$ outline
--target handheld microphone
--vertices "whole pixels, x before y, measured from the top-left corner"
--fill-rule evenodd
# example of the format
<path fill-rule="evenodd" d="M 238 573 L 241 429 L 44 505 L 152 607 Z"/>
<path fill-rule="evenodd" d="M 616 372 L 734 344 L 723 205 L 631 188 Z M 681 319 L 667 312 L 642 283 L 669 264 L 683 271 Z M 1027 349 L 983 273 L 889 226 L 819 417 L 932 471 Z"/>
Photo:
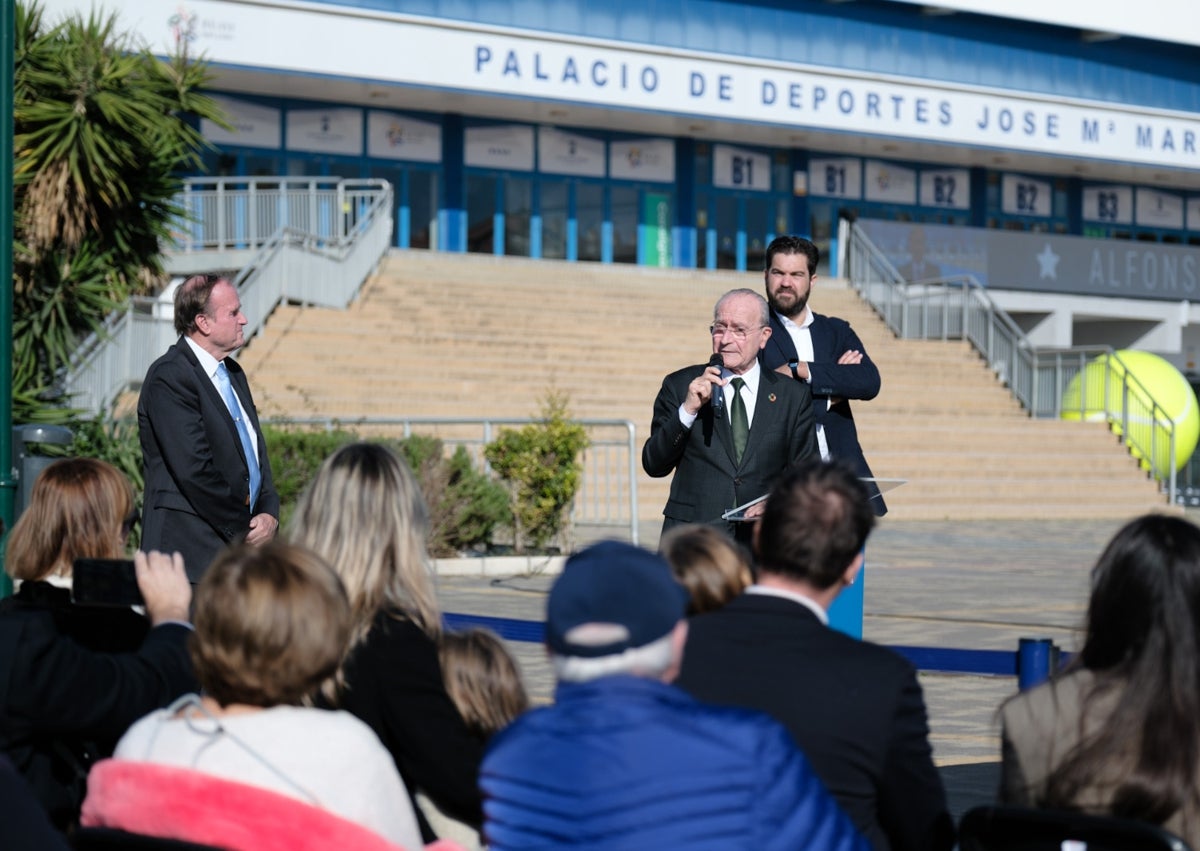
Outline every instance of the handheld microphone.
<path fill-rule="evenodd" d="M 724 397 L 723 387 L 717 385 L 713 385 L 711 399 L 711 403 L 714 414 L 722 416 L 725 402 Z M 722 369 L 724 366 L 723 356 L 715 352 L 710 358 L 707 366 Z"/>

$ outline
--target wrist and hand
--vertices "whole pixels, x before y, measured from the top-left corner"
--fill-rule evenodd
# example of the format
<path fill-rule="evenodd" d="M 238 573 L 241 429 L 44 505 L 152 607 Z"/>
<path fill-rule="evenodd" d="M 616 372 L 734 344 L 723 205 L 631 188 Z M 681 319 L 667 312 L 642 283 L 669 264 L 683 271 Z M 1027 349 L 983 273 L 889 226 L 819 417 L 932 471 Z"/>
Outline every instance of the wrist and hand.
<path fill-rule="evenodd" d="M 177 552 L 170 555 L 155 551 L 148 553 L 138 551 L 134 557 L 135 569 L 139 588 L 145 602 L 146 613 L 154 627 L 167 622 L 190 623 L 189 611 L 192 592 L 185 570 L 182 555 Z"/>

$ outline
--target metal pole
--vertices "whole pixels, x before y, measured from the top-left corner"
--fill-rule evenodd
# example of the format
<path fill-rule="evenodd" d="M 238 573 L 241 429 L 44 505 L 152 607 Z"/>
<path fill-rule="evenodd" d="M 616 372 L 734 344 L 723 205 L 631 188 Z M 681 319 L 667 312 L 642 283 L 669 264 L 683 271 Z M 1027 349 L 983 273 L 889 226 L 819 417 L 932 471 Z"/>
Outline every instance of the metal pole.
<path fill-rule="evenodd" d="M 13 215 L 14 127 L 13 97 L 7 96 L 0 99 L 0 213 L 0 296 L 0 391 L 0 517 L 6 534 L 13 522 L 14 499 L 16 487 L 15 475 L 11 465 L 12 453 L 12 357 L 13 350 L 12 327 L 14 219 Z M 5 1 L 0 3 L 0 91 L 13 92 L 15 88 L 14 52 L 15 48 L 15 3 Z M 11 594 L 11 586 L 6 573 L 0 573 L 0 598 Z"/>

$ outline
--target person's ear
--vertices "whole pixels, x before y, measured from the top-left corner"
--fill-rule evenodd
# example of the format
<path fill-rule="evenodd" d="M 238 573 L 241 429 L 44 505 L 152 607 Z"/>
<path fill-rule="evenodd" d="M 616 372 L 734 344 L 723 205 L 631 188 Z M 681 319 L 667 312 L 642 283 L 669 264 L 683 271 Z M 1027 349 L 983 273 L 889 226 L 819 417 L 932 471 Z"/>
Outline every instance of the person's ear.
<path fill-rule="evenodd" d="M 842 578 L 843 585 L 848 586 L 853 585 L 864 564 L 865 558 L 864 554 L 860 551 L 844 572 Z"/>
<path fill-rule="evenodd" d="M 686 619 L 682 619 L 674 627 L 671 634 L 671 664 L 662 676 L 662 681 L 668 683 L 673 682 L 681 670 L 688 632 L 688 623 Z"/>

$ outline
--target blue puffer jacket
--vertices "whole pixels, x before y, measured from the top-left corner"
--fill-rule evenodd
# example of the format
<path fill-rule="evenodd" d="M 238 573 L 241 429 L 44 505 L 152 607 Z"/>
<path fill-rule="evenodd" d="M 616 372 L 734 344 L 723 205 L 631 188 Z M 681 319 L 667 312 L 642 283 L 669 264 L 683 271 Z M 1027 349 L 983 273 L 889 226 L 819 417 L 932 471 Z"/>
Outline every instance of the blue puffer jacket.
<path fill-rule="evenodd" d="M 492 851 L 541 848 L 635 849 L 771 849 L 837 851 L 866 851 L 871 847 L 833 801 L 783 727 L 765 715 L 746 710 L 703 705 L 673 686 L 642 678 L 613 676 L 582 684 L 560 684 L 554 705 L 527 713 L 494 739 L 481 766 L 480 784 L 485 797 L 485 834 Z"/>

